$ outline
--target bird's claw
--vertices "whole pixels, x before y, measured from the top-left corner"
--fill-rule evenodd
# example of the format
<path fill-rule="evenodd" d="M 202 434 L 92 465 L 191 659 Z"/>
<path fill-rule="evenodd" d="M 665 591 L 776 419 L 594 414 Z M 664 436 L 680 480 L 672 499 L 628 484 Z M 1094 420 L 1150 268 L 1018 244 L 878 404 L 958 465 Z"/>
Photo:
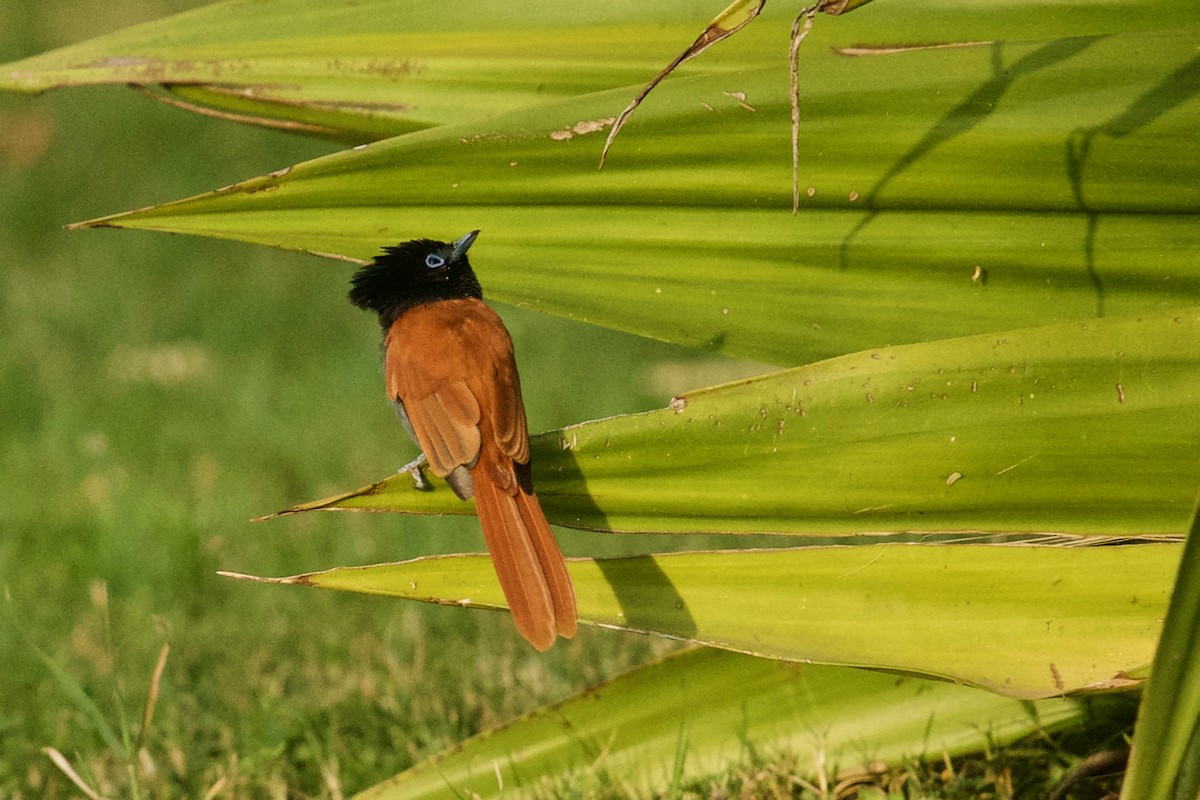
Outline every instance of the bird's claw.
<path fill-rule="evenodd" d="M 429 484 L 425 479 L 421 470 L 422 465 L 426 463 L 426 456 L 422 453 L 416 458 L 396 471 L 398 475 L 406 473 L 410 475 L 417 490 L 424 491 L 430 488 Z"/>

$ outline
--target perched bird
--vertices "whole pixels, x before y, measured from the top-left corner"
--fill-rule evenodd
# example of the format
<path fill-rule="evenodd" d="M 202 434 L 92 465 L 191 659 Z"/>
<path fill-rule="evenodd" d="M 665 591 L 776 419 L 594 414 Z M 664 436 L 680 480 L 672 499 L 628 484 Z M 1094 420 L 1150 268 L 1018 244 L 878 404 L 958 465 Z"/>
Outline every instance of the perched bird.
<path fill-rule="evenodd" d="M 466 255 L 478 234 L 477 229 L 452 243 L 420 239 L 389 247 L 354 275 L 349 298 L 354 305 L 377 313 L 382 329 L 386 391 L 403 426 L 420 447 L 431 471 L 445 480 L 462 501 L 474 497 L 482 530 L 517 630 L 539 650 L 548 649 L 560 635 L 569 638 L 575 635 L 578 617 L 573 587 L 562 555 L 532 487 L 527 425 L 511 338 L 499 316 L 483 301 L 481 288 Z M 419 479 L 419 458 L 413 472 Z"/>

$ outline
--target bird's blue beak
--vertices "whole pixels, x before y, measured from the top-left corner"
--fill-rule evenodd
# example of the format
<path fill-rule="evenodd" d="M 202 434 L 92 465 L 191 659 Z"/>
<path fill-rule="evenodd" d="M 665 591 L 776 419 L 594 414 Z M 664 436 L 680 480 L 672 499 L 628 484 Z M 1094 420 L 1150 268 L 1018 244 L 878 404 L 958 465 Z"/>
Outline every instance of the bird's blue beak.
<path fill-rule="evenodd" d="M 456 261 L 465 255 L 479 234 L 480 230 L 474 230 L 460 238 L 454 243 L 451 256 L 451 261 Z"/>

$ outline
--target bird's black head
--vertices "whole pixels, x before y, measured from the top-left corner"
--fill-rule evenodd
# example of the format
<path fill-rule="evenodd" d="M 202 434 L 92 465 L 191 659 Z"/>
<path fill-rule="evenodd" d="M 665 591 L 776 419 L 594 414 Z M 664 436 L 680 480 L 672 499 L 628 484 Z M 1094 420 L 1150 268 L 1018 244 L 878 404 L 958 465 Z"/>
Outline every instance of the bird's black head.
<path fill-rule="evenodd" d="M 382 327 L 386 329 L 405 311 L 416 305 L 440 300 L 471 297 L 482 298 L 482 291 L 467 258 L 467 252 L 478 234 L 476 229 L 452 243 L 425 239 L 412 240 L 393 247 L 388 247 L 354 275 L 348 297 L 355 306 L 378 313 Z"/>

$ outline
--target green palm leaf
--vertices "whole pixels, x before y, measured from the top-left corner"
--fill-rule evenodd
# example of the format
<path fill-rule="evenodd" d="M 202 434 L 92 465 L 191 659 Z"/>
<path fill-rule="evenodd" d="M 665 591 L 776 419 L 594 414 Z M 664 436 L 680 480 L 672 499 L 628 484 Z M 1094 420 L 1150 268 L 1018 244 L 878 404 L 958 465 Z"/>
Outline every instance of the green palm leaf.
<path fill-rule="evenodd" d="M 664 410 L 591 422 L 544 434 L 532 440 L 535 483 L 550 521 L 571 527 L 623 531 L 837 534 L 916 531 L 965 532 L 1047 531 L 1082 535 L 1183 533 L 1188 527 L 1200 451 L 1200 309 L 1069 324 L 862 352 L 788 371 L 683 395 Z M 348 494 L 295 507 L 386 510 L 420 513 L 471 513 L 438 481 L 433 491 L 416 491 L 406 474 Z"/>
<path fill-rule="evenodd" d="M 796 760 L 798 776 L 855 772 L 879 761 L 896 763 L 905 758 L 942 758 L 1006 743 L 1028 734 L 1059 728 L 1080 716 L 1078 704 L 1059 699 L 1022 703 L 951 684 L 839 668 L 784 664 L 713 650 L 694 650 L 677 654 L 465 742 L 355 796 L 357 800 L 411 800 L 457 796 L 488 798 L 523 796 L 553 786 L 560 796 L 579 796 L 612 783 L 647 797 L 668 791 L 673 777 L 664 765 L 683 762 L 675 783 L 715 774 L 758 753 L 786 753 Z"/>
<path fill-rule="evenodd" d="M 167 99 L 247 121 L 351 141 L 367 141 L 608 88 L 640 86 L 695 37 L 720 6 L 704 0 L 599 3 L 566 7 L 548 0 L 475 2 L 467 14 L 456 7 L 402 0 L 316 3 L 309 0 L 228 0 L 0 66 L 0 89 L 34 92 L 56 87 L 103 84 L 167 87 Z M 873 6 L 871 12 L 822 21 L 814 47 L 925 41 L 971 41 L 1089 35 L 1195 26 L 1195 8 L 1185 0 L 1078 2 L 1062 8 L 1024 0 L 966 7 L 911 0 Z M 768 4 L 762 20 L 686 67 L 685 72 L 737 69 L 747 63 L 785 63 L 786 26 L 793 9 Z M 614 116 L 628 96 L 604 115 Z"/>
<path fill-rule="evenodd" d="M 802 176 L 814 190 L 797 217 L 790 214 L 789 117 L 785 75 L 775 67 L 666 80 L 630 121 L 602 173 L 595 170 L 604 126 L 577 127 L 609 116 L 627 100 L 625 90 L 604 92 L 457 126 L 446 126 L 323 158 L 215 193 L 88 223 L 221 237 L 362 260 L 386 244 L 421 235 L 452 236 L 481 227 L 477 264 L 487 292 L 495 299 L 695 347 L 787 366 L 870 347 L 1192 304 L 1200 300 L 1191 254 L 1200 247 L 1200 160 L 1185 158 L 1200 114 L 1194 35 L 1181 31 L 915 52 L 865 59 L 818 53 L 811 67 L 823 80 L 805 89 Z M 742 92 L 754 112 L 741 107 L 730 91 Z"/>
<path fill-rule="evenodd" d="M 776 659 L 874 668 L 948 679 L 1014 697 L 1035 698 L 1135 685 L 1135 677 L 1151 660 L 1182 547 L 1172 544 L 1077 549 L 986 545 L 928 546 L 895 544 L 867 547 L 699 552 L 570 562 L 582 622 L 609 628 L 642 631 Z M 489 556 L 456 555 L 361 567 L 338 568 L 280 579 L 256 579 L 476 608 L 506 607 Z"/>

